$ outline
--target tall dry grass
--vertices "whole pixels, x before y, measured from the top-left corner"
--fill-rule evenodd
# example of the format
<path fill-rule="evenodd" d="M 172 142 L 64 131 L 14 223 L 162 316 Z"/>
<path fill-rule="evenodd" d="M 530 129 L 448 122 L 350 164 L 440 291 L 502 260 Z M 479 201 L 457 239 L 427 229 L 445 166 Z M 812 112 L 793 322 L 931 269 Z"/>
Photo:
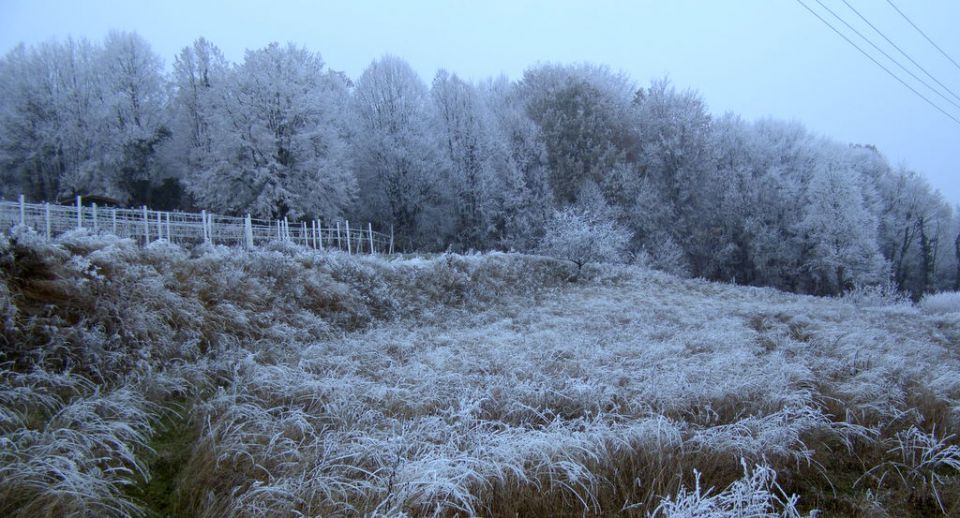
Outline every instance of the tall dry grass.
<path fill-rule="evenodd" d="M 955 516 L 960 510 L 958 419 L 960 415 L 960 321 L 951 313 L 921 311 L 900 302 L 890 305 L 809 297 L 688 280 L 630 267 L 594 267 L 570 283 L 568 265 L 544 258 L 513 254 L 445 255 L 430 259 L 389 259 L 318 253 L 279 243 L 251 253 L 211 246 L 188 250 L 163 242 L 141 248 L 118 238 L 73 233 L 52 244 L 23 231 L 0 243 L 0 317 L 3 321 L 0 387 L 0 513 L 13 516 L 170 514 L 180 516 L 732 516 L 802 516 L 816 509 L 830 516 Z"/>

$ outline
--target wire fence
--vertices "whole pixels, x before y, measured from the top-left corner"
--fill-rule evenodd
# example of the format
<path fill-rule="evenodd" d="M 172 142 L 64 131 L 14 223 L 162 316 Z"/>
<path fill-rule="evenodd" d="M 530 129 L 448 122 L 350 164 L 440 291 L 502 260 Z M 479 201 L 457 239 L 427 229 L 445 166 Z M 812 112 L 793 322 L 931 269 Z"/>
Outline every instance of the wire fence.
<path fill-rule="evenodd" d="M 206 243 L 253 248 L 274 240 L 287 241 L 318 250 L 332 249 L 355 253 L 393 254 L 393 235 L 374 231 L 371 224 L 356 226 L 345 220 L 326 223 L 316 220 L 291 222 L 287 220 L 269 220 L 246 217 L 223 216 L 204 211 L 197 213 L 174 211 L 157 211 L 142 207 L 138 209 L 107 207 L 98 207 L 96 203 L 85 206 L 81 197 L 77 196 L 75 205 L 26 203 L 22 194 L 18 202 L 0 201 L 0 231 L 8 232 L 17 225 L 25 226 L 50 239 L 72 230 L 79 229 L 109 233 L 145 244 L 158 240 L 165 240 L 180 244 L 193 244 Z"/>

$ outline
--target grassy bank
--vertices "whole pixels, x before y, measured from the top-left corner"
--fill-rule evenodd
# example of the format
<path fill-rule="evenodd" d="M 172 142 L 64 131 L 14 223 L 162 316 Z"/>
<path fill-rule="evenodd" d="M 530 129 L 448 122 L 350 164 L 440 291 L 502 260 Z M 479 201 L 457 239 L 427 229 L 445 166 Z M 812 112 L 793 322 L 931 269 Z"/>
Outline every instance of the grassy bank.
<path fill-rule="evenodd" d="M 632 267 L 595 267 L 571 281 L 571 266 L 547 258 L 510 254 L 391 259 L 316 253 L 279 244 L 254 252 L 208 247 L 189 251 L 161 242 L 142 249 L 127 241 L 72 233 L 52 245 L 25 233 L 0 244 L 3 371 L 0 375 L 0 515 L 342 516 L 363 515 L 634 516 L 717 516 L 750 510 L 758 516 L 800 516 L 817 509 L 830 516 L 923 516 L 960 513 L 960 451 L 956 437 L 960 415 L 960 314 L 879 301 L 824 299 L 677 278 Z"/>

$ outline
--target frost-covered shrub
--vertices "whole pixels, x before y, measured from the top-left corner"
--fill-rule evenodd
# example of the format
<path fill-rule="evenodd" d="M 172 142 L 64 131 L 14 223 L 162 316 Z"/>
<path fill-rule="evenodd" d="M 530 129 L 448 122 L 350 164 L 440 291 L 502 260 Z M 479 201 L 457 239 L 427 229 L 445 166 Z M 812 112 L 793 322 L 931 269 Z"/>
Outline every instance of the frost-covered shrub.
<path fill-rule="evenodd" d="M 615 222 L 603 219 L 588 211 L 572 207 L 568 207 L 554 212 L 540 245 L 540 253 L 573 262 L 579 271 L 584 264 L 592 262 L 617 262 L 623 259 L 625 249 L 632 236 L 629 231 L 618 226 Z"/>
<path fill-rule="evenodd" d="M 908 297 L 903 293 L 897 290 L 895 285 L 891 281 L 886 283 L 870 284 L 863 284 L 857 285 L 843 293 L 843 300 L 847 301 L 859 307 L 879 307 L 904 305 L 909 302 Z"/>
<path fill-rule="evenodd" d="M 387 264 L 377 258 L 351 256 L 340 252 L 334 252 L 329 254 L 314 255 L 318 261 L 313 267 L 327 274 L 334 281 L 339 284 L 341 291 L 334 297 L 327 299 L 332 306 L 348 315 L 350 324 L 354 328 L 363 327 L 375 320 L 388 320 L 394 318 L 403 306 L 398 297 L 403 285 L 404 279 L 396 274 L 396 266 Z M 318 296 L 323 292 L 316 292 Z"/>
<path fill-rule="evenodd" d="M 425 263 L 415 261 L 394 263 L 397 280 L 393 289 L 395 296 L 404 301 L 406 307 L 435 308 L 442 307 L 473 308 L 499 302 L 512 295 L 526 295 L 548 289 L 562 283 L 568 274 L 557 262 L 543 258 L 494 252 L 494 253 L 467 255 L 443 254 Z"/>
<path fill-rule="evenodd" d="M 638 255 L 637 262 L 641 265 L 683 277 L 690 276 L 690 266 L 685 253 L 680 245 L 668 234 L 661 232 L 652 237 Z"/>
<path fill-rule="evenodd" d="M 925 313 L 932 314 L 938 314 L 955 313 L 960 312 L 960 292 L 943 292 L 941 293 L 925 295 L 919 302 L 919 306 Z"/>

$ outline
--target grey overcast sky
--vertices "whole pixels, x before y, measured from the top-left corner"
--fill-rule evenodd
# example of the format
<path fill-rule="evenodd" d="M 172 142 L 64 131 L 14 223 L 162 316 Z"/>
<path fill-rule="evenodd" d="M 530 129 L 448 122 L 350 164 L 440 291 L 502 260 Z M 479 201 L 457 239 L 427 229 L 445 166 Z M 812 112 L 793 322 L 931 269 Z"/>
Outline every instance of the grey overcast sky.
<path fill-rule="evenodd" d="M 272 41 L 297 43 L 321 54 L 329 66 L 356 78 L 372 60 L 388 52 L 406 59 L 428 83 L 440 67 L 472 80 L 502 75 L 515 79 L 536 62 L 593 62 L 624 72 L 644 86 L 653 78 L 667 76 L 679 87 L 698 90 L 716 115 L 731 110 L 750 120 L 769 116 L 802 121 L 812 131 L 844 142 L 874 144 L 894 163 L 922 172 L 953 204 L 960 203 L 960 126 L 907 90 L 806 11 L 797 0 L 738 0 L 722 1 L 666 0 L 525 1 L 521 0 L 443 1 L 170 0 L 149 2 L 133 0 L 0 0 L 0 52 L 7 52 L 20 42 L 30 44 L 68 36 L 99 40 L 111 29 L 135 31 L 149 41 L 169 66 L 178 50 L 202 35 L 220 47 L 230 61 L 242 61 L 244 50 L 258 48 Z M 884 0 L 846 0 L 851 5 L 954 92 L 960 95 L 960 70 L 933 48 Z M 893 0 L 897 6 L 954 60 L 960 62 L 960 0 Z M 842 0 L 819 0 L 860 29 L 882 43 Z M 960 110 L 926 90 L 925 95 L 960 120 Z M 829 17 L 816 0 L 802 0 Z M 893 64 L 886 66 L 913 82 Z"/>

